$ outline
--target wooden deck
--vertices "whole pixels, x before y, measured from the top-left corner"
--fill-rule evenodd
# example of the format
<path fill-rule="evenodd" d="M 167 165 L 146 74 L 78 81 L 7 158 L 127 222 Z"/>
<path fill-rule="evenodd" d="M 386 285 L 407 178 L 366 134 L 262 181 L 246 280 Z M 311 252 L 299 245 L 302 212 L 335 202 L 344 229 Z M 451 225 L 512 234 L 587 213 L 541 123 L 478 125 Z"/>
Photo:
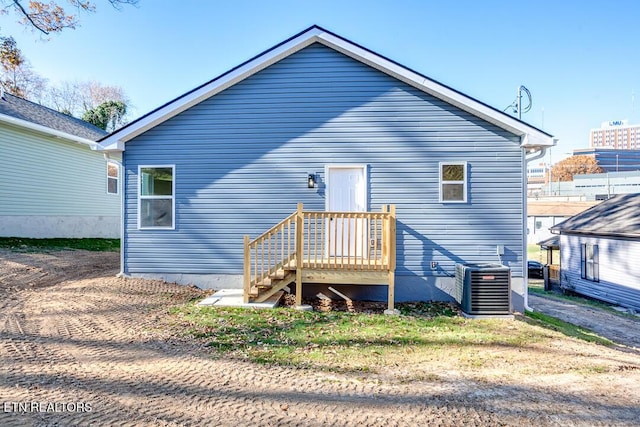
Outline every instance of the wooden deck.
<path fill-rule="evenodd" d="M 301 306 L 303 285 L 309 283 L 367 285 L 388 285 L 388 306 L 391 311 L 394 307 L 396 230 L 394 206 L 384 206 L 381 212 L 329 212 L 305 211 L 300 203 L 297 211 L 252 241 L 248 235 L 244 239 L 244 302 L 261 302 L 285 287 L 296 282 L 296 303 Z"/>

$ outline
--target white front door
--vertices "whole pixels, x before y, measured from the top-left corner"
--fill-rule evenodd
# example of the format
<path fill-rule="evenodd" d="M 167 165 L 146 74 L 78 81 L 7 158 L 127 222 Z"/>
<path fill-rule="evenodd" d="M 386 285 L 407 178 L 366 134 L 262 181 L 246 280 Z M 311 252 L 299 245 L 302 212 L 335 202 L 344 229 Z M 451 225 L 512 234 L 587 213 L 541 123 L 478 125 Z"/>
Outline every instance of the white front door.
<path fill-rule="evenodd" d="M 337 166 L 327 166 L 326 175 L 327 179 L 326 210 L 330 212 L 366 212 L 367 189 L 366 176 L 366 166 Z M 367 221 L 363 219 L 346 219 L 335 216 L 330 219 L 327 228 L 328 256 L 362 257 L 364 253 L 363 249 L 367 240 Z"/>

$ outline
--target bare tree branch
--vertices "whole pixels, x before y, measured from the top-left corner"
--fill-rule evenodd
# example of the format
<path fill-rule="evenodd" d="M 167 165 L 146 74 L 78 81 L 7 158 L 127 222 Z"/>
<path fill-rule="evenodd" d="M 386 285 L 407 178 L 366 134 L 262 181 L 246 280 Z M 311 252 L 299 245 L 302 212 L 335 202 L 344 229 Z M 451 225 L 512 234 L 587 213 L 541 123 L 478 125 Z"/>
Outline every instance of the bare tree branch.
<path fill-rule="evenodd" d="M 49 35 L 49 32 L 42 28 L 32 19 L 30 15 L 24 8 L 20 2 L 16 0 L 13 0 L 14 5 L 17 7 L 24 16 L 24 17 L 32 26 L 46 35 Z"/>
<path fill-rule="evenodd" d="M 18 15 L 22 16 L 22 23 L 46 35 L 59 32 L 66 28 L 70 28 L 74 29 L 78 24 L 78 17 L 74 14 L 67 14 L 64 8 L 59 4 L 60 0 L 47 3 L 37 0 L 30 0 L 28 6 L 23 5 L 24 0 L 0 0 L 0 4 L 5 4 L 5 9 L 12 8 Z M 95 7 L 89 0 L 67 0 L 70 5 L 74 7 L 79 11 L 90 12 L 95 12 Z M 115 9 L 121 10 L 122 5 L 126 4 L 130 5 L 137 6 L 139 0 L 107 0 Z"/>

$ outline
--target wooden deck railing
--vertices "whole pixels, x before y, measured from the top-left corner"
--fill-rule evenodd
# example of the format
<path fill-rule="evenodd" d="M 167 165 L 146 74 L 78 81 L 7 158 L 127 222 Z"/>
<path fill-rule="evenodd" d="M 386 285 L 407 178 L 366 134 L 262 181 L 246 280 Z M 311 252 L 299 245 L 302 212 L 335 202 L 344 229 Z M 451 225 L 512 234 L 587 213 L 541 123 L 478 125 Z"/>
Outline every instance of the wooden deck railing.
<path fill-rule="evenodd" d="M 302 212 L 303 224 L 302 267 L 314 269 L 351 270 L 389 270 L 389 253 L 391 237 L 389 233 L 390 212 Z"/>
<path fill-rule="evenodd" d="M 395 270 L 395 206 L 383 206 L 382 212 L 339 212 L 305 211 L 300 202 L 297 211 L 252 241 L 248 236 L 244 236 L 244 300 L 248 303 L 253 287 L 266 287 L 276 280 L 282 279 L 294 270 L 299 283 L 302 269 L 313 270 L 390 272 Z"/>
<path fill-rule="evenodd" d="M 251 242 L 248 235 L 244 235 L 244 297 L 245 303 L 248 302 L 252 287 L 257 285 L 279 270 L 283 269 L 292 262 L 295 262 L 295 229 L 297 212 L 295 212 Z"/>

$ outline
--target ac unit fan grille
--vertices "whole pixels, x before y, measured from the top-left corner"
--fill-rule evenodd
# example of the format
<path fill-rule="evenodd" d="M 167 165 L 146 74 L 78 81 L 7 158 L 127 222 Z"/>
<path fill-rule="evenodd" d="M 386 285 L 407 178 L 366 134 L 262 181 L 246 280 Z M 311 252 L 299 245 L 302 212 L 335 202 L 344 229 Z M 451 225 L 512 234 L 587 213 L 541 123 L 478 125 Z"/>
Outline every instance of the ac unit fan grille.
<path fill-rule="evenodd" d="M 510 314 L 510 268 L 502 266 L 489 266 L 483 267 L 463 265 L 459 264 L 456 269 L 456 283 L 457 293 L 456 298 L 461 305 L 464 312 L 468 314 L 481 315 L 497 315 Z"/>

